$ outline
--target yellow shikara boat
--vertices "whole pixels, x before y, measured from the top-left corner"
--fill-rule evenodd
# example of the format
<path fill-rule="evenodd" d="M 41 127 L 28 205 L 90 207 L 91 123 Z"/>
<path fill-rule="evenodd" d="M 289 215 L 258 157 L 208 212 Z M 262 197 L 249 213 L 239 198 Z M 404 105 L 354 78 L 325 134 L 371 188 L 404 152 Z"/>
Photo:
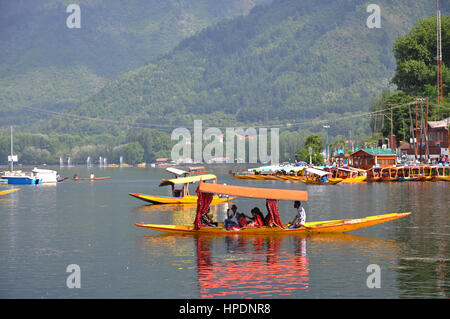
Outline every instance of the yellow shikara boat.
<path fill-rule="evenodd" d="M 200 183 L 198 188 L 200 196 L 205 193 L 214 194 L 223 194 L 231 196 L 237 196 L 253 198 L 266 199 L 271 218 L 277 226 L 273 227 L 248 227 L 228 230 L 223 227 L 223 223 L 219 223 L 217 227 L 213 227 L 205 226 L 200 224 L 201 217 L 207 210 L 209 206 L 199 205 L 196 218 L 194 225 L 165 225 L 137 223 L 135 225 L 143 228 L 170 233 L 189 234 L 209 234 L 216 235 L 233 233 L 243 235 L 266 234 L 292 234 L 303 233 L 308 234 L 331 233 L 343 233 L 386 222 L 405 217 L 411 214 L 410 212 L 404 213 L 395 213 L 372 216 L 354 219 L 345 219 L 324 221 L 310 222 L 305 223 L 305 227 L 291 229 L 285 228 L 279 219 L 278 210 L 278 200 L 299 200 L 304 201 L 308 199 L 308 193 L 305 191 L 278 189 L 257 188 L 204 183 Z"/>
<path fill-rule="evenodd" d="M 336 178 L 340 178 L 344 179 L 340 182 L 344 184 L 349 183 L 364 183 L 367 179 L 367 174 L 365 170 L 358 169 L 352 168 L 345 168 L 339 167 L 333 170 L 333 177 Z"/>
<path fill-rule="evenodd" d="M 341 178 L 333 178 L 331 172 L 329 172 L 314 168 L 307 168 L 305 174 L 305 178 L 300 180 L 306 184 L 319 185 L 334 185 L 339 183 L 343 181 L 343 179 Z"/>
<path fill-rule="evenodd" d="M 238 230 L 227 230 L 220 225 L 217 227 L 204 227 L 197 230 L 196 231 L 192 225 L 165 225 L 137 223 L 135 225 L 139 227 L 170 233 L 181 233 L 228 234 L 233 233 L 253 235 L 254 234 L 270 234 L 274 233 L 281 234 L 290 234 L 303 233 L 307 234 L 316 233 L 343 233 L 356 230 L 408 216 L 410 212 L 406 213 L 396 213 L 379 215 L 356 219 L 348 219 L 312 222 L 305 223 L 306 228 L 291 229 L 275 227 L 262 227 L 258 228 L 254 227 L 249 227 Z"/>
<path fill-rule="evenodd" d="M 159 186 L 171 186 L 173 196 L 166 196 L 150 195 L 135 193 L 129 193 L 129 195 L 142 200 L 148 202 L 152 204 L 193 204 L 197 203 L 198 196 L 189 194 L 189 185 L 196 182 L 212 180 L 215 182 L 218 178 L 212 174 L 207 174 L 205 175 L 198 175 L 178 178 L 168 179 L 163 179 Z M 225 202 L 234 198 L 230 197 L 224 197 L 214 196 L 211 204 L 217 204 Z M 182 185 L 182 189 L 175 189 L 175 185 Z"/>
<path fill-rule="evenodd" d="M 434 167 L 433 168 L 433 181 L 443 181 L 450 182 L 450 167 L 448 166 L 436 166 Z"/>
<path fill-rule="evenodd" d="M 0 191 L 0 196 L 9 194 L 17 191 L 21 189 L 7 189 L 9 190 Z"/>

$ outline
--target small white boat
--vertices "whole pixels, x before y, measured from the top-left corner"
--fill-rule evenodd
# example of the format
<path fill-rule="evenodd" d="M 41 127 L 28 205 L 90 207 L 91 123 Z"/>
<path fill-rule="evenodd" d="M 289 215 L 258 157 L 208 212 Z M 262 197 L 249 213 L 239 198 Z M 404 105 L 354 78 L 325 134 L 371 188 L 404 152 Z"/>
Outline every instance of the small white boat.
<path fill-rule="evenodd" d="M 0 178 L 7 181 L 7 184 L 22 185 L 31 185 L 49 183 L 54 183 L 58 182 L 59 176 L 57 172 L 53 170 L 41 169 L 35 168 L 30 172 L 24 172 L 20 170 L 12 171 L 5 171 Z"/>

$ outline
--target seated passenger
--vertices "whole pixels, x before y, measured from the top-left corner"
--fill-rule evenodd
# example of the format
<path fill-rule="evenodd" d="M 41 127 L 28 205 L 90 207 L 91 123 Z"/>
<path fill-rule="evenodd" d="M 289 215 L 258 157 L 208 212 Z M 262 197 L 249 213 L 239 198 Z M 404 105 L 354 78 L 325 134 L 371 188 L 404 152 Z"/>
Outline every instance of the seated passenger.
<path fill-rule="evenodd" d="M 264 225 L 264 219 L 263 215 L 259 209 L 259 208 L 256 207 L 251 210 L 251 212 L 253 217 L 251 218 L 252 220 L 248 225 L 248 226 L 253 227 L 263 227 Z"/>
<path fill-rule="evenodd" d="M 238 221 L 239 214 L 237 211 L 237 207 L 236 205 L 232 205 L 231 210 L 229 208 L 227 211 L 227 217 L 224 221 L 225 227 L 227 230 L 234 229 L 239 229 L 239 219 Z"/>
<path fill-rule="evenodd" d="M 213 227 L 217 227 L 218 225 L 218 223 L 213 221 L 212 216 L 210 214 L 210 209 L 208 209 L 208 212 L 202 216 L 201 221 L 202 225 Z"/>
<path fill-rule="evenodd" d="M 263 222 L 264 226 L 271 227 L 275 226 L 275 225 L 272 218 L 271 217 L 270 213 L 268 213 L 265 217 Z"/>
<path fill-rule="evenodd" d="M 239 227 L 246 227 L 248 224 L 248 222 L 245 214 L 239 214 L 238 219 L 239 223 Z"/>

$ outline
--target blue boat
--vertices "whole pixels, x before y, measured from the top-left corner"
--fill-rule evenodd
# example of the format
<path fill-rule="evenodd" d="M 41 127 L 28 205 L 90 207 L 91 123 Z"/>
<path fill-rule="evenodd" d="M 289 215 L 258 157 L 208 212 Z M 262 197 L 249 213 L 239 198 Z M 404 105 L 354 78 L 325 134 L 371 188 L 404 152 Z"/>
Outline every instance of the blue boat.
<path fill-rule="evenodd" d="M 8 184 L 17 185 L 33 185 L 42 184 L 42 179 L 37 178 L 30 173 L 26 173 L 21 171 L 6 171 L 1 177 L 2 180 L 6 180 L 7 185 Z"/>

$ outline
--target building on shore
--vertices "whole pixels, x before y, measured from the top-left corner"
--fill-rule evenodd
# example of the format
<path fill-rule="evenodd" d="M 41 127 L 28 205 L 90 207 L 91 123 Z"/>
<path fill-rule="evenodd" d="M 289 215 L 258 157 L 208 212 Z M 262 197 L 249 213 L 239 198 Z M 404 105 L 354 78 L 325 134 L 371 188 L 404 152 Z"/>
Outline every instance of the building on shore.
<path fill-rule="evenodd" d="M 450 117 L 440 121 L 428 121 L 425 131 L 420 127 L 413 129 L 416 137 L 416 144 L 411 139 L 410 143 L 403 143 L 400 148 L 401 153 L 406 155 L 409 157 L 425 158 L 429 157 L 430 160 L 438 159 L 442 156 L 449 155 L 450 136 L 449 133 Z"/>
<path fill-rule="evenodd" d="M 349 162 L 352 167 L 363 169 L 367 170 L 373 167 L 389 167 L 397 164 L 397 157 L 395 152 L 390 149 L 376 148 L 362 148 L 357 150 L 350 154 L 350 158 Z"/>

